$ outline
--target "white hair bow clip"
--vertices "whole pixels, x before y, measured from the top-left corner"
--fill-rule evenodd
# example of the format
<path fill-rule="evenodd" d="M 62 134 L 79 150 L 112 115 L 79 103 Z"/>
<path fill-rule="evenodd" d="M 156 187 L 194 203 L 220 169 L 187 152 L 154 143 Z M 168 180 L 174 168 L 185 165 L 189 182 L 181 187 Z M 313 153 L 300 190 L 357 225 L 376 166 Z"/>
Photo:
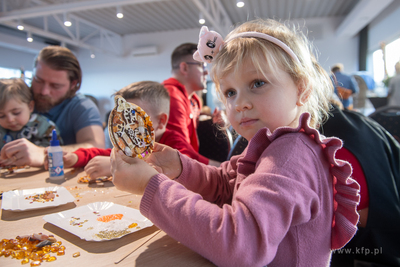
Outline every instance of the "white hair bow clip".
<path fill-rule="evenodd" d="M 193 58 L 197 61 L 208 63 L 211 63 L 212 61 L 218 53 L 224 43 L 222 36 L 218 33 L 214 31 L 209 31 L 207 26 L 203 26 L 201 29 L 199 36 L 199 40 L 197 48 L 198 50 L 194 53 Z"/>

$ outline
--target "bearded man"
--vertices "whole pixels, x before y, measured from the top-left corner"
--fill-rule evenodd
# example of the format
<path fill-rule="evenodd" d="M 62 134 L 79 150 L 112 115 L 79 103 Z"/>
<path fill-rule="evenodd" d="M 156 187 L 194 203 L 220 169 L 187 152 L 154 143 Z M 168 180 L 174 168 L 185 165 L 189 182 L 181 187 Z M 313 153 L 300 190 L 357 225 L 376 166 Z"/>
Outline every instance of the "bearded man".
<path fill-rule="evenodd" d="M 79 62 L 73 53 L 69 49 L 58 46 L 49 46 L 42 49 L 34 61 L 34 74 L 31 86 L 35 103 L 35 112 L 40 113 L 56 123 L 64 143 L 63 151 L 74 151 L 79 148 L 96 147 L 105 148 L 105 139 L 102 126 L 102 122 L 98 108 L 93 101 L 81 94 L 77 93 L 80 88 L 82 80 L 82 73 Z M 18 139 L 6 144 L 1 151 L 0 164 L 5 165 L 26 165 L 39 167 L 44 165 L 45 159 L 45 148 L 37 146 L 25 139 Z"/>

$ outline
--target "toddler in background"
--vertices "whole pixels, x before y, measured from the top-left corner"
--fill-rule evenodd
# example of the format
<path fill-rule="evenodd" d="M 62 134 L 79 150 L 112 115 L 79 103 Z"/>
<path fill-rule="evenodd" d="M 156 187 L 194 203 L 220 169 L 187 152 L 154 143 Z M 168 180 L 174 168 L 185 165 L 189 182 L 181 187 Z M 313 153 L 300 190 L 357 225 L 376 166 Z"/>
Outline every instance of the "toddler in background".
<path fill-rule="evenodd" d="M 34 113 L 32 113 L 34 109 L 34 104 L 32 92 L 25 82 L 21 79 L 17 78 L 11 79 L 0 79 L 0 149 L 7 143 L 12 142 L 17 139 L 25 138 L 36 145 L 45 147 L 49 146 L 52 135 L 52 130 L 56 128 L 55 124 L 44 116 Z M 7 165 L 8 163 L 8 159 L 0 159 L 0 164 Z M 12 156 L 17 160 L 21 156 L 16 153 Z M 60 135 L 58 139 L 62 142 Z M 12 150 L 8 152 L 12 154 Z"/>
<path fill-rule="evenodd" d="M 198 153 L 186 142 L 184 142 L 184 136 L 177 132 L 165 128 L 168 121 L 170 106 L 170 99 L 169 94 L 163 85 L 157 82 L 149 81 L 142 81 L 133 83 L 116 92 L 115 95 L 121 95 L 126 101 L 134 104 L 140 107 L 149 115 L 152 122 L 155 133 L 155 141 L 169 146 L 178 150 L 183 154 L 187 155 L 192 158 L 197 159 Z M 83 167 L 92 180 L 102 176 L 110 176 L 110 157 L 111 149 L 91 148 L 82 148 L 72 152 L 64 153 L 64 168 L 72 167 L 76 168 Z M 110 138 L 107 134 L 106 138 Z"/>
<path fill-rule="evenodd" d="M 335 159 L 335 153 L 343 144 L 338 138 L 324 138 L 316 129 L 327 115 L 330 95 L 333 89 L 328 75 L 315 59 L 306 38 L 301 33 L 273 20 L 257 20 L 244 23 L 230 33 L 221 45 L 216 45 L 221 39 L 220 35 L 202 28 L 196 59 L 212 61 L 211 76 L 226 107 L 227 117 L 236 132 L 248 140 L 249 144 L 242 154 L 233 157 L 218 168 L 201 164 L 165 146 L 156 143 L 153 153 L 146 161 L 128 157 L 115 149 L 111 154 L 111 169 L 114 184 L 118 189 L 137 194 L 143 194 L 140 205 L 140 212 L 169 235 L 219 266 L 329 266 L 332 250 L 342 248 L 355 234 L 358 217 L 356 210 L 359 199 L 359 185 L 350 177 L 351 167 L 347 162 Z"/>

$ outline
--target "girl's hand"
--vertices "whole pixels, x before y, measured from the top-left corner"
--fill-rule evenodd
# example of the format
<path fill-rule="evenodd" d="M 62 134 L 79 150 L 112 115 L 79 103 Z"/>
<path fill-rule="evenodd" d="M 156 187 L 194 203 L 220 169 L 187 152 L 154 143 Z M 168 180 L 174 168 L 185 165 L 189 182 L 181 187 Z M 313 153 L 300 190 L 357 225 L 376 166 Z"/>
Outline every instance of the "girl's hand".
<path fill-rule="evenodd" d="M 164 174 L 171 179 L 175 179 L 175 178 L 179 177 L 182 171 L 182 166 L 178 152 L 174 149 L 168 146 L 157 143 L 154 144 L 154 149 L 151 155 L 146 160 L 149 164 L 159 172 Z"/>
<path fill-rule="evenodd" d="M 89 175 L 92 180 L 94 180 L 97 178 L 104 176 L 111 176 L 111 170 L 110 172 L 111 165 L 109 156 L 97 156 L 93 158 L 92 158 L 84 168 L 85 172 Z"/>
<path fill-rule="evenodd" d="M 142 195 L 143 194 L 148 183 L 151 178 L 158 173 L 157 171 L 142 159 L 129 157 L 123 154 L 123 152 L 114 148 L 113 148 L 110 156 L 111 158 L 111 174 L 113 177 L 113 182 L 117 189 L 125 191 L 136 194 Z"/>

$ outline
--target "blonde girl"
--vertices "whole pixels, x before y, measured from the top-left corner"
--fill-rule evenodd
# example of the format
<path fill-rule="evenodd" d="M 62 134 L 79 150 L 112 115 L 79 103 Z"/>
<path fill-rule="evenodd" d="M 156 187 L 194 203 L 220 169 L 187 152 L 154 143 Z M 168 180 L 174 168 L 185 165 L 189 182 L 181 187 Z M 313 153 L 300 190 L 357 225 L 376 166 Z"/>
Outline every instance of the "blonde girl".
<path fill-rule="evenodd" d="M 147 161 L 127 157 L 114 149 L 111 156 L 114 183 L 119 189 L 143 195 L 140 206 L 141 212 L 166 233 L 219 266 L 328 266 L 332 250 L 342 248 L 355 234 L 358 218 L 356 207 L 359 200 L 357 183 L 350 178 L 351 166 L 346 162 L 335 159 L 335 151 L 341 147 L 341 140 L 334 138 L 324 138 L 316 129 L 328 112 L 328 98 L 332 90 L 329 78 L 314 58 L 305 38 L 282 24 L 272 20 L 259 20 L 245 23 L 230 33 L 224 41 L 218 33 L 202 28 L 198 48 L 193 58 L 202 61 L 212 63 L 211 74 L 226 108 L 227 117 L 235 130 L 250 142 L 244 152 L 221 164 L 219 168 L 207 166 L 194 161 L 165 146 L 158 145 Z"/>

